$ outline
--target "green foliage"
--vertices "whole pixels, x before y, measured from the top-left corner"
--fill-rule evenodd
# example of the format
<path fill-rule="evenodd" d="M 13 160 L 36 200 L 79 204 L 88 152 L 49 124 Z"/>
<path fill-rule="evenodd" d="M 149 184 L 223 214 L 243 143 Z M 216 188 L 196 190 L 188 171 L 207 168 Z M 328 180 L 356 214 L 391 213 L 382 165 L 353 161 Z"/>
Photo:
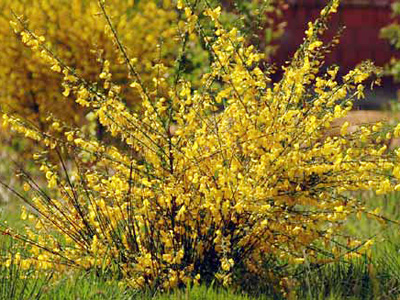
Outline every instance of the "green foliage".
<path fill-rule="evenodd" d="M 381 29 L 380 37 L 387 40 L 395 49 L 400 49 L 400 26 L 396 19 L 392 23 L 385 27 Z M 400 81 L 400 61 L 393 58 L 390 63 L 386 70 L 387 74 L 393 77 L 396 81 Z M 392 5 L 393 18 L 398 18 L 400 14 L 400 2 L 396 1 Z"/>

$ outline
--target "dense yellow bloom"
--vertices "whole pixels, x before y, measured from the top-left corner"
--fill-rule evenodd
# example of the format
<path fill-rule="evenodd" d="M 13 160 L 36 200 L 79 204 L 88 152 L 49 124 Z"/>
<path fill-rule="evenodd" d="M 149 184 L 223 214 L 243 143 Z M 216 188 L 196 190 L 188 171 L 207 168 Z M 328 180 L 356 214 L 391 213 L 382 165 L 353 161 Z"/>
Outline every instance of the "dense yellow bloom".
<path fill-rule="evenodd" d="M 114 146 L 106 145 L 85 135 L 81 130 L 62 125 L 56 120 L 51 124 L 60 134 L 55 136 L 27 124 L 12 115 L 4 115 L 3 119 L 12 129 L 46 145 L 50 149 L 62 150 L 72 156 L 78 168 L 54 165 L 44 158 L 37 157 L 51 188 L 56 188 L 56 197 L 45 197 L 37 189 L 30 205 L 42 214 L 34 217 L 36 229 L 27 234 L 41 246 L 29 249 L 34 257 L 41 257 L 35 264 L 36 268 L 49 269 L 51 265 L 61 270 L 71 266 L 86 268 L 103 268 L 112 263 L 120 271 L 127 283 L 136 288 L 157 284 L 167 289 L 199 279 L 210 280 L 210 274 L 226 285 L 233 282 L 233 270 L 240 264 L 261 277 L 261 259 L 268 256 L 294 264 L 301 264 L 306 260 L 322 264 L 320 244 L 333 242 L 342 223 L 351 214 L 365 211 L 363 205 L 348 192 L 360 190 L 373 190 L 379 193 L 392 192 L 399 183 L 399 157 L 375 142 L 382 130 L 398 135 L 400 129 L 376 124 L 362 127 L 356 132 L 347 132 L 345 124 L 339 136 L 327 137 L 323 134 L 333 121 L 346 115 L 356 97 L 363 97 L 361 85 L 378 71 L 370 62 L 364 62 L 344 76 L 342 85 L 336 80 L 337 68 L 322 72 L 323 49 L 321 38 L 328 16 L 336 10 L 338 1 L 334 0 L 328 4 L 320 18 L 310 25 L 304 43 L 284 70 L 283 78 L 272 85 L 268 71 L 260 67 L 264 55 L 245 42 L 239 30 L 225 28 L 220 21 L 220 8 L 208 7 L 203 11 L 180 0 L 177 7 L 186 13 L 184 33 L 197 34 L 204 42 L 212 58 L 209 72 L 203 73 L 201 85 L 197 85 L 179 76 L 173 81 L 159 79 L 168 77 L 169 67 L 159 62 L 153 66 L 159 71 L 152 84 L 141 80 L 141 70 L 135 69 L 128 57 L 125 62 L 131 73 L 130 86 L 141 98 L 139 111 L 133 112 L 125 103 L 120 83 L 114 81 L 108 60 L 103 60 L 104 66 L 98 73 L 105 90 L 98 90 L 98 85 L 86 79 L 47 49 L 46 42 L 21 24 L 17 24 L 17 33 L 23 42 L 58 74 L 65 74 L 62 82 L 69 99 L 89 109 L 113 136 L 120 138 L 121 144 Z M 198 19 L 202 14 L 215 26 L 210 34 L 206 35 Z M 327 257 L 333 259 L 342 255 L 339 249 L 334 249 Z M 53 251 L 60 235 L 64 243 Z M 178 128 L 173 135 L 171 129 L 173 124 Z M 118 36 L 113 35 L 114 42 L 119 43 Z"/>
<path fill-rule="evenodd" d="M 95 81 L 99 69 L 103 69 L 100 78 L 106 81 L 111 79 L 104 75 L 110 70 L 114 76 L 113 80 L 120 83 L 124 88 L 125 97 L 132 108 L 140 99 L 134 90 L 125 88 L 127 72 L 121 54 L 115 51 L 115 46 L 110 38 L 110 29 L 104 30 L 106 23 L 99 12 L 97 1 L 65 0 L 58 1 L 50 0 L 27 1 L 23 0 L 0 0 L 0 9 L 3 13 L 0 18 L 0 102 L 6 111 L 20 114 L 32 121 L 43 129 L 47 126 L 45 119 L 50 112 L 60 119 L 80 126 L 86 123 L 85 115 L 88 111 L 72 101 L 66 101 L 70 93 L 69 85 L 64 85 L 62 94 L 59 82 L 63 74 L 69 83 L 75 79 L 67 72 L 61 73 L 62 67 L 59 62 L 48 57 L 45 51 L 34 51 L 34 55 L 24 47 L 9 28 L 10 10 L 19 15 L 29 16 L 29 27 L 39 35 L 37 41 L 30 39 L 27 33 L 21 32 L 21 39 L 34 49 L 38 49 L 38 44 L 44 42 L 44 35 L 47 39 L 46 46 L 56 45 L 57 55 L 72 68 L 78 70 L 80 75 L 87 80 Z M 128 49 L 137 70 L 141 73 L 144 80 L 150 82 L 157 72 L 153 67 L 154 61 L 172 63 L 179 46 L 174 41 L 178 31 L 175 25 L 177 15 L 170 1 L 161 1 L 162 5 L 157 5 L 157 1 L 141 1 L 136 4 L 132 1 L 107 1 L 109 12 L 115 22 L 115 28 Z M 120 62 L 107 67 L 107 60 Z M 51 68 L 46 68 L 44 62 L 51 63 Z M 17 28 L 18 24 L 12 22 L 12 27 Z M 155 47 L 161 40 L 163 45 Z"/>

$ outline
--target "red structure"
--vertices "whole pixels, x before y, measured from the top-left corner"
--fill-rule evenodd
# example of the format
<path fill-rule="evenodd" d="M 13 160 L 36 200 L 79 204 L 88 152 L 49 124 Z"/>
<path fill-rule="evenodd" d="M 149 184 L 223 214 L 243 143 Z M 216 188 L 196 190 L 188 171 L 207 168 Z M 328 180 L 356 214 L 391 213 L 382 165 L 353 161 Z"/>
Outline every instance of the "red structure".
<path fill-rule="evenodd" d="M 342 71 L 346 71 L 365 59 L 372 59 L 378 65 L 385 65 L 396 52 L 390 46 L 388 42 L 379 38 L 380 29 L 391 23 L 391 0 L 343 0 L 338 11 L 331 20 L 330 29 L 331 33 L 336 32 L 339 27 L 346 26 L 339 45 L 326 59 L 327 64 L 338 64 L 343 67 Z M 286 11 L 285 19 L 287 23 L 286 30 L 281 40 L 279 49 L 274 61 L 279 65 L 293 55 L 298 46 L 302 43 L 308 21 L 313 21 L 319 14 L 322 8 L 328 2 L 319 0 L 289 0 L 289 7 Z"/>

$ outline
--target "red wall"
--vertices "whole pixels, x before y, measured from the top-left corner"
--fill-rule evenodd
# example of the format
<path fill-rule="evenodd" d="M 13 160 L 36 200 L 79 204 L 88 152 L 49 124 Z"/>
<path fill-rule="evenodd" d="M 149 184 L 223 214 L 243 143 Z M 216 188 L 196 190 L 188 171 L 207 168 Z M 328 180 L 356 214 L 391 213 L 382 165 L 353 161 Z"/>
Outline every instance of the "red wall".
<path fill-rule="evenodd" d="M 371 1 L 369 0 L 347 1 L 343 1 L 337 13 L 332 16 L 329 36 L 341 26 L 345 24 L 346 28 L 342 35 L 341 41 L 338 47 L 327 57 L 326 62 L 329 64 L 335 63 L 342 66 L 342 71 L 345 71 L 353 67 L 362 60 L 371 59 L 375 61 L 377 65 L 383 65 L 389 61 L 391 57 L 397 52 L 392 49 L 387 41 L 379 38 L 379 32 L 381 28 L 392 22 L 390 5 L 392 1 L 388 0 Z M 293 0 L 289 3 L 289 7 L 285 12 L 285 19 L 287 23 L 287 28 L 280 42 L 280 47 L 273 61 L 279 65 L 292 55 L 303 40 L 305 30 L 308 22 L 313 20 L 318 16 L 325 1 L 311 0 Z"/>

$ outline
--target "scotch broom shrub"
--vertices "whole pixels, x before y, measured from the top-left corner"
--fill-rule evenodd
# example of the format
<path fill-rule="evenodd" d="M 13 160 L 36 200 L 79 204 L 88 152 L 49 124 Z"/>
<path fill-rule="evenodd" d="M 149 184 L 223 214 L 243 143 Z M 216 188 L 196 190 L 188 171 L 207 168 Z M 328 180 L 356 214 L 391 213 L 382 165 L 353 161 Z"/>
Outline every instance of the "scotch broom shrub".
<path fill-rule="evenodd" d="M 46 116 L 51 113 L 65 121 L 80 126 L 86 122 L 84 116 L 88 111 L 81 108 L 72 101 L 65 101 L 66 90 L 62 96 L 63 88 L 58 84 L 62 78 L 60 74 L 44 67 L 40 52 L 34 52 L 23 46 L 10 28 L 9 21 L 12 12 L 16 14 L 29 16 L 29 27 L 38 34 L 44 35 L 50 40 L 49 44 L 56 44 L 57 55 L 72 67 L 80 71 L 80 76 L 90 81 L 95 80 L 101 68 L 113 70 L 113 80 L 117 81 L 127 94 L 128 105 L 132 106 L 140 100 L 131 89 L 126 89 L 125 67 L 119 63 L 109 66 L 103 62 L 107 59 L 114 61 L 123 59 L 115 52 L 115 46 L 109 37 L 110 33 L 104 31 L 105 24 L 99 13 L 98 7 L 95 1 L 54 1 L 50 0 L 30 1 L 20 0 L 16 1 L 2 0 L 0 4 L 2 15 L 0 19 L 0 79 L 1 85 L 0 100 L 4 110 L 20 114 L 44 129 Z M 121 37 L 129 47 L 129 53 L 132 60 L 138 60 L 137 67 L 143 76 L 143 80 L 149 81 L 156 75 L 151 63 L 158 59 L 170 66 L 173 61 L 174 45 L 174 38 L 177 34 L 176 27 L 171 25 L 177 21 L 177 14 L 168 0 L 158 6 L 156 1 L 140 1 L 137 5 L 132 1 L 110 1 L 110 13 L 113 17 L 115 26 Z M 163 40 L 163 45 L 160 49 L 154 46 Z"/>
<path fill-rule="evenodd" d="M 322 38 L 331 14 L 336 12 L 339 4 L 337 0 L 330 1 L 315 21 L 308 24 L 304 40 L 290 63 L 284 66 L 284 75 L 280 81 L 271 83 L 269 67 L 261 67 L 264 56 L 255 49 L 235 27 L 227 31 L 220 21 L 221 8 L 211 6 L 208 1 L 177 1 L 177 9 L 184 13 L 185 23 L 181 54 L 185 52 L 185 36 L 196 35 L 205 45 L 210 57 L 209 72 L 204 73 L 198 86 L 180 76 L 180 71 L 170 80 L 171 69 L 161 62 L 153 65 L 157 73 L 150 85 L 142 77 L 140 66 L 130 59 L 103 1 L 99 1 L 99 6 L 129 71 L 126 77 L 131 89 L 141 96 L 140 109 L 133 113 L 125 103 L 120 85 L 111 80 L 112 76 L 108 68 L 102 68 L 95 83 L 86 79 L 56 55 L 42 36 L 34 33 L 20 17 L 11 23 L 19 38 L 57 74 L 63 74 L 62 86 L 68 91 L 68 98 L 91 111 L 110 134 L 121 139 L 124 145 L 120 147 L 105 144 L 84 134 L 81 130 L 58 120 L 51 121 L 59 133 L 48 132 L 11 114 L 3 115 L 4 124 L 44 146 L 46 150 L 33 156 L 48 180 L 49 193 L 23 172 L 26 191 L 30 190 L 31 198 L 17 193 L 28 205 L 20 217 L 34 222 L 24 235 L 3 226 L 3 233 L 24 241 L 30 255 L 21 258 L 21 266 L 63 272 L 74 268 L 103 270 L 115 275 L 128 285 L 139 289 L 147 287 L 170 289 L 198 281 L 209 282 L 215 279 L 225 285 L 237 282 L 239 270 L 267 280 L 287 291 L 292 284 L 288 276 L 295 265 L 306 263 L 312 266 L 361 255 L 373 241 L 359 241 L 350 237 L 343 244 L 340 228 L 350 214 L 363 214 L 379 218 L 376 212 L 367 212 L 362 203 L 353 196 L 353 191 L 370 190 L 383 194 L 400 189 L 399 151 L 388 152 L 386 147 L 376 143 L 376 139 L 389 139 L 400 134 L 400 126 L 385 126 L 379 123 L 348 133 L 344 124 L 339 135 L 324 138 L 324 132 L 334 120 L 345 116 L 357 99 L 363 98 L 364 84 L 369 80 L 376 81 L 377 68 L 370 62 L 363 63 L 338 80 L 336 66 L 323 68 L 324 55 L 336 41 L 324 45 Z M 59 164 L 50 163 L 46 153 L 55 153 L 61 159 Z M 183 62 L 178 56 L 176 70 L 180 70 Z M 211 33 L 203 22 L 212 23 Z M 102 65 L 112 65 L 107 59 Z M 171 125 L 177 125 L 173 135 Z"/>

